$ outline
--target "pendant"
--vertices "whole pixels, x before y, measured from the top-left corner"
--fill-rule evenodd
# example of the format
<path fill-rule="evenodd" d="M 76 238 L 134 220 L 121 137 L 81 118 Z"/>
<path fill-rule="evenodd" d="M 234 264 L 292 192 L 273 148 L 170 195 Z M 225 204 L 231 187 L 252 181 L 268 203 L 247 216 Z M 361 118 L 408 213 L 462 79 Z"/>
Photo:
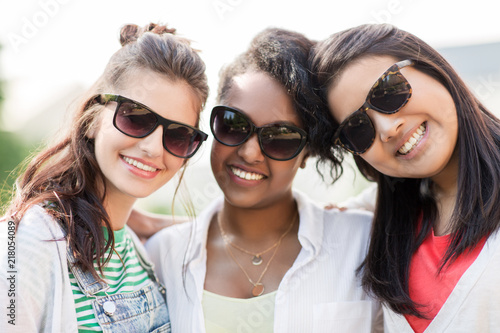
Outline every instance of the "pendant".
<path fill-rule="evenodd" d="M 105 314 L 109 316 L 113 316 L 113 315 L 116 310 L 116 306 L 114 302 L 112 301 L 106 301 L 105 303 L 104 301 L 103 307 Z"/>
<path fill-rule="evenodd" d="M 252 290 L 252 295 L 255 297 L 262 295 L 264 291 L 264 286 L 262 285 L 264 284 L 259 283 L 255 284 Z"/>
<path fill-rule="evenodd" d="M 255 255 L 257 256 L 254 256 L 252 260 L 252 264 L 257 266 L 261 264 L 262 264 L 262 257 Z"/>

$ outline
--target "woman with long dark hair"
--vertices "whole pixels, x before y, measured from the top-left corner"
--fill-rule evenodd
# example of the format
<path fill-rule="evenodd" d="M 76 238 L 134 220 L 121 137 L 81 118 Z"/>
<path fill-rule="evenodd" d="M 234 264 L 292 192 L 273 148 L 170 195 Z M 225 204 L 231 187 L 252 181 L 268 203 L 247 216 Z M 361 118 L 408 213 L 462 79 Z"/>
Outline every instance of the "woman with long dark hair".
<path fill-rule="evenodd" d="M 86 94 L 75 110 L 71 126 L 66 133 L 31 159 L 25 171 L 18 180 L 15 194 L 2 224 L 7 224 L 8 239 L 13 248 L 6 253 L 7 246 L 2 246 L 0 281 L 2 308 L 13 303 L 15 310 L 11 323 L 4 317 L 0 322 L 0 331 L 5 332 L 170 332 L 170 321 L 163 287 L 158 281 L 138 239 L 125 225 L 136 199 L 148 196 L 169 181 L 198 149 L 207 136 L 197 128 L 200 114 L 208 95 L 204 63 L 188 41 L 175 35 L 175 30 L 162 25 L 150 24 L 143 28 L 128 24 L 121 29 L 120 39 L 122 46 L 111 58 L 102 75 Z"/>
<path fill-rule="evenodd" d="M 359 271 L 365 289 L 378 297 L 384 304 L 384 319 L 389 332 L 487 332 L 500 327 L 500 238 L 497 232 L 500 226 L 500 121 L 480 103 L 450 65 L 439 53 L 417 37 L 390 25 L 363 25 L 333 35 L 315 47 L 311 59 L 316 86 L 325 106 L 323 113 L 331 118 L 329 122 L 321 124 L 319 142 L 330 142 L 320 154 L 324 161 L 331 161 L 335 167 L 341 158 L 340 147 L 352 153 L 359 169 L 366 177 L 379 185 L 369 252 Z"/>

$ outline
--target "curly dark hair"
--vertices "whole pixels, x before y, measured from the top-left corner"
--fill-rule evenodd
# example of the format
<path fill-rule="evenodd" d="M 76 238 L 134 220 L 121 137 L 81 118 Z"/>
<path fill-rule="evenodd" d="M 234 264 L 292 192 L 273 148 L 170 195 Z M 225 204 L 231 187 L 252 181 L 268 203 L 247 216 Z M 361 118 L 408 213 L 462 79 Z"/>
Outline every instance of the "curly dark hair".
<path fill-rule="evenodd" d="M 250 71 L 260 71 L 269 75 L 279 82 L 287 91 L 292 100 L 295 110 L 308 134 L 308 148 L 311 155 L 315 157 L 323 148 L 323 144 L 318 144 L 317 136 L 321 129 L 317 124 L 326 122 L 323 118 L 325 114 L 317 112 L 320 100 L 313 90 L 311 82 L 312 78 L 308 60 L 310 52 L 315 43 L 300 33 L 278 28 L 267 28 L 255 36 L 251 42 L 249 48 L 232 62 L 221 69 L 217 98 L 217 103 L 222 103 L 229 93 L 232 86 L 234 77 Z"/>

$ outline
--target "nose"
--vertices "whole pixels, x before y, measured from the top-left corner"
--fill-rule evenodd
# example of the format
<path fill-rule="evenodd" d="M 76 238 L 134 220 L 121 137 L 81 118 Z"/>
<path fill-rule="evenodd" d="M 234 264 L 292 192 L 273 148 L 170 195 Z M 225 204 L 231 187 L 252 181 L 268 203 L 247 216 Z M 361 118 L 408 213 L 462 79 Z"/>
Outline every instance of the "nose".
<path fill-rule="evenodd" d="M 376 132 L 382 142 L 387 142 L 393 138 L 396 137 L 401 128 L 405 121 L 404 120 L 400 113 L 386 114 L 372 110 L 368 110 L 367 112 L 375 127 Z"/>
<path fill-rule="evenodd" d="M 238 151 L 238 155 L 243 158 L 246 163 L 250 164 L 254 164 L 258 163 L 263 162 L 265 157 L 262 153 L 258 140 L 257 134 L 253 133 L 251 137 L 239 147 Z"/>
<path fill-rule="evenodd" d="M 143 138 L 139 139 L 139 147 L 142 151 L 146 153 L 148 157 L 158 157 L 162 155 L 164 151 L 163 144 L 163 127 L 164 126 L 160 125 L 151 133 L 147 136 Z"/>

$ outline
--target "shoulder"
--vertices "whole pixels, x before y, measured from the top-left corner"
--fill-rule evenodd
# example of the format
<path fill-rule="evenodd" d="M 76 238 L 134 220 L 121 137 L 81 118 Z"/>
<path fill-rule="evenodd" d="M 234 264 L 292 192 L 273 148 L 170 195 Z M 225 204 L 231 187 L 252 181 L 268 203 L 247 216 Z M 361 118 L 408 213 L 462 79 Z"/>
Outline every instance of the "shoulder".
<path fill-rule="evenodd" d="M 367 211 L 354 209 L 350 209 L 343 211 L 336 209 L 326 209 L 309 198 L 303 195 L 297 196 L 297 193 L 295 197 L 299 206 L 299 210 L 301 215 L 301 228 L 298 232 L 310 239 L 317 244 L 322 243 L 325 248 L 335 247 L 336 248 L 348 249 L 352 252 L 364 253 L 369 242 L 369 238 L 372 224 L 373 214 Z"/>
<path fill-rule="evenodd" d="M 40 206 L 33 206 L 26 212 L 21 220 L 15 233 L 15 240 L 11 244 L 11 248 L 15 255 L 15 261 L 10 262 L 15 268 L 16 290 L 16 309 L 23 320 L 19 324 L 27 331 L 39 330 L 43 327 L 54 328 L 61 319 L 74 321 L 68 322 L 66 327 L 75 324 L 74 309 L 67 306 L 73 304 L 69 283 L 66 254 L 66 242 L 63 231 L 57 221 Z M 5 265 L 8 261 L 2 259 L 0 276 L 7 271 Z M 0 282 L 0 289 L 2 289 L 3 277 Z M 46 307 L 50 303 L 50 310 Z"/>
<path fill-rule="evenodd" d="M 342 211 L 338 209 L 324 209 L 324 220 L 325 224 L 335 224 L 341 226 L 345 228 L 360 228 L 364 229 L 366 228 L 370 229 L 373 219 L 373 213 L 368 211 L 357 209 L 349 209 Z"/>
<path fill-rule="evenodd" d="M 352 229 L 350 228 L 359 229 L 370 229 L 373 218 L 373 213 L 369 211 L 357 209 L 349 209 L 342 211 L 338 209 L 325 209 L 324 206 L 319 204 L 301 192 L 294 190 L 294 196 L 297 201 L 301 215 L 307 220 L 312 220 L 312 223 L 316 224 L 321 221 L 325 227 L 343 228 Z"/>
<path fill-rule="evenodd" d="M 192 235 L 193 221 L 183 223 L 174 225 L 161 230 L 155 234 L 146 242 L 145 247 L 148 252 L 152 255 L 152 253 L 158 253 L 172 250 L 173 249 L 182 247 L 183 249 L 189 241 L 191 233 Z"/>
<path fill-rule="evenodd" d="M 373 183 L 363 190 L 362 192 L 355 196 L 351 197 L 344 201 L 339 204 L 339 206 L 348 208 L 352 209 L 355 208 L 367 210 L 372 212 L 375 210 L 377 193 L 378 187 L 376 183 Z"/>
<path fill-rule="evenodd" d="M 210 222 L 213 216 L 220 208 L 222 204 L 222 199 L 218 199 L 213 202 L 195 218 L 188 222 L 174 225 L 166 228 L 158 232 L 150 238 L 146 244 L 146 248 L 148 252 L 160 250 L 166 250 L 170 251 L 174 248 L 185 247 L 189 243 L 193 241 L 197 243 L 203 243 L 206 238 L 207 233 Z"/>
<path fill-rule="evenodd" d="M 56 219 L 49 215 L 45 209 L 39 206 L 32 206 L 24 215 L 21 220 L 15 233 L 15 243 L 16 267 L 21 276 L 29 276 L 35 281 L 39 278 L 52 274 L 66 265 L 66 247 L 67 245 L 64 232 Z"/>
<path fill-rule="evenodd" d="M 160 231 L 150 238 L 145 245 L 148 254 L 152 261 L 157 267 L 178 266 L 183 264 L 185 260 L 197 258 L 201 256 L 205 253 L 208 228 L 213 215 L 219 210 L 223 200 L 218 199 L 211 203 L 204 211 L 191 221 L 171 226 Z"/>
<path fill-rule="evenodd" d="M 65 274 L 66 264 L 66 242 L 64 233 L 56 220 L 45 211 L 45 209 L 39 206 L 32 206 L 24 215 L 20 222 L 15 234 L 15 241 L 11 244 L 15 253 L 15 266 L 20 286 L 19 290 L 23 295 L 32 294 L 31 298 L 40 295 L 40 299 L 46 299 L 50 293 L 55 279 L 61 281 L 61 274 Z"/>
<path fill-rule="evenodd" d="M 339 209 L 326 209 L 321 205 L 314 201 L 306 195 L 298 191 L 294 190 L 294 196 L 297 202 L 301 218 L 301 224 L 303 223 L 307 229 L 313 229 L 317 230 L 323 228 L 325 233 L 329 232 L 340 233 L 352 231 L 364 233 L 368 233 L 371 228 L 373 217 L 373 213 L 364 210 L 352 209 L 348 209 L 344 211 L 340 211 Z"/>
<path fill-rule="evenodd" d="M 186 222 L 179 225 L 170 226 L 160 231 L 153 236 L 146 242 L 145 247 L 146 251 L 151 262 L 155 268 L 155 271 L 160 281 L 168 287 L 172 281 L 178 281 L 182 280 L 182 276 L 183 268 L 191 241 L 200 241 L 192 235 L 193 222 Z"/>
<path fill-rule="evenodd" d="M 346 241 L 351 241 L 354 239 L 361 239 L 364 243 L 368 241 L 372 225 L 373 217 L 373 213 L 367 211 L 354 209 L 350 209 L 343 211 L 336 209 L 332 209 L 330 210 L 324 210 L 324 223 L 325 237 L 330 237 L 331 234 L 335 234 L 338 237 L 342 238 Z"/>
<path fill-rule="evenodd" d="M 37 205 L 36 205 L 27 210 L 27 211 L 22 218 L 18 226 L 16 233 L 16 237 L 21 245 L 25 243 L 34 242 L 45 242 L 53 240 L 60 240 L 64 238 L 65 234 L 57 220 L 53 217 L 43 208 Z"/>

